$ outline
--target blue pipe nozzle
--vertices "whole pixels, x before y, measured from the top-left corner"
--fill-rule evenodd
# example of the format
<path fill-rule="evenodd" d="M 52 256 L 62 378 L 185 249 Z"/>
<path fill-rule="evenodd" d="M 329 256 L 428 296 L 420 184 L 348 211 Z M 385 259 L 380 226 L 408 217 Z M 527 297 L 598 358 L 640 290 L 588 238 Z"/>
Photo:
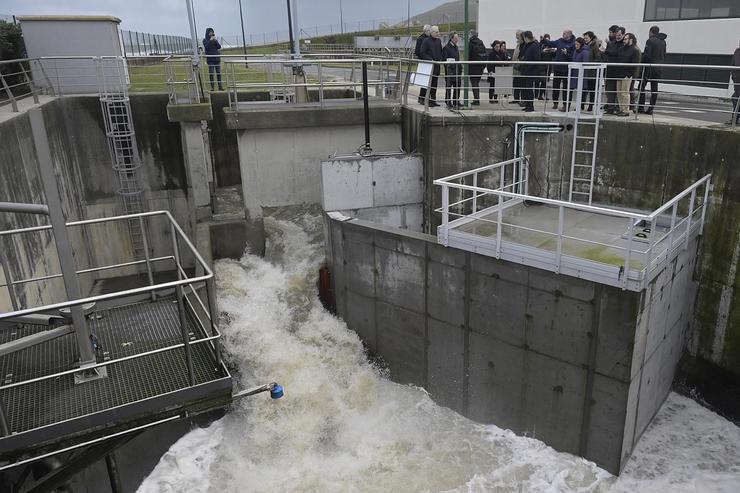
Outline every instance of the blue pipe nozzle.
<path fill-rule="evenodd" d="M 270 394 L 272 399 L 278 399 L 283 397 L 284 393 L 283 388 L 282 386 L 278 384 L 274 384 L 271 388 L 270 390 Z"/>

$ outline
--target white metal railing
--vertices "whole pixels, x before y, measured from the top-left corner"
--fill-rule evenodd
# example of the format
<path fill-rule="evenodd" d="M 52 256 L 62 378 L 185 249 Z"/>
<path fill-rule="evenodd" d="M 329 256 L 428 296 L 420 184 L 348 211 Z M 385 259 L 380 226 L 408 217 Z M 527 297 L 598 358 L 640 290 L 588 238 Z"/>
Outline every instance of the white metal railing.
<path fill-rule="evenodd" d="M 121 363 L 168 351 L 184 350 L 189 383 L 192 387 L 196 382 L 190 347 L 200 344 L 208 344 L 212 349 L 217 366 L 221 366 L 221 354 L 219 345 L 220 333 L 217 326 L 214 275 L 210 268 L 187 236 L 168 211 L 156 211 L 130 215 L 69 222 L 67 228 L 85 228 L 97 225 L 137 220 L 143 223 L 158 218 L 163 218 L 165 222 L 164 228 L 171 237 L 171 252 L 157 257 L 150 257 L 147 227 L 142 227 L 146 248 L 145 258 L 141 260 L 129 260 L 107 265 L 75 270 L 78 276 L 113 270 L 132 269 L 137 273 L 142 266 L 147 272 L 147 285 L 114 292 L 40 306 L 20 306 L 15 292 L 27 284 L 49 282 L 62 279 L 62 274 L 53 273 L 26 279 L 13 279 L 4 254 L 2 256 L 5 281 L 0 287 L 6 289 L 13 306 L 12 312 L 0 313 L 0 322 L 7 322 L 31 315 L 55 313 L 63 309 L 145 295 L 155 299 L 157 293 L 174 289 L 181 327 L 186 327 L 186 309 L 202 330 L 203 336 L 190 339 L 184 330 L 182 342 L 164 347 L 106 360 L 85 366 L 86 371 Z M 81 368 L 72 368 L 38 377 L 26 379 L 0 385 L 0 391 L 77 373 Z M 50 224 L 12 230 L 0 231 L 0 239 L 5 241 L 14 236 L 52 232 Z M 174 268 L 177 280 L 154 283 L 155 264 L 169 264 Z M 183 253 L 192 256 L 203 274 L 189 277 L 182 263 Z M 200 287 L 205 287 L 205 300 L 199 291 Z"/>
<path fill-rule="evenodd" d="M 447 247 L 451 245 L 451 237 L 459 234 L 459 227 L 475 222 L 495 226 L 495 237 L 479 236 L 475 239 L 478 245 L 500 259 L 509 253 L 520 262 L 528 263 L 519 249 L 515 255 L 512 247 L 518 243 L 513 232 L 526 232 L 552 239 L 554 246 L 543 255 L 538 254 L 537 266 L 560 273 L 564 260 L 572 260 L 573 255 L 566 255 L 563 248 L 567 241 L 609 249 L 619 257 L 618 278 L 610 280 L 624 289 L 641 290 L 676 255 L 680 248 L 686 249 L 693 234 L 702 234 L 711 187 L 711 175 L 705 176 L 649 214 L 614 208 L 596 206 L 534 196 L 524 193 L 528 176 L 526 158 L 519 158 L 435 180 L 433 184 L 441 189 L 441 207 L 435 210 L 441 214 L 441 224 L 438 229 L 439 242 Z M 565 216 L 571 212 L 579 212 L 625 221 L 622 237 L 627 243 L 598 241 L 585 234 L 566 233 Z M 534 204 L 557 208 L 557 217 L 551 230 L 514 223 L 505 219 L 505 210 L 520 204 Z M 597 259 L 579 259 L 579 263 L 587 262 L 604 263 Z M 512 232 L 511 239 L 504 238 L 504 231 Z M 499 186 L 485 186 L 481 183 L 493 183 Z M 615 265 L 614 259 L 609 259 L 608 265 Z M 451 198 L 451 192 L 458 194 Z"/>

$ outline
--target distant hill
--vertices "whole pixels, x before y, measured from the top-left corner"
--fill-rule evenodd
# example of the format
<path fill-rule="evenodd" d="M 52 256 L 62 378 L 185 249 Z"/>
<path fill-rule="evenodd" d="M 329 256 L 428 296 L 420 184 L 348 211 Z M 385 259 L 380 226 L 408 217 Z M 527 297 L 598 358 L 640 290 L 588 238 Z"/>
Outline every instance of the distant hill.
<path fill-rule="evenodd" d="M 411 21 L 413 25 L 438 24 L 442 30 L 442 25 L 449 23 L 460 23 L 464 22 L 464 0 L 458 0 L 445 3 L 437 7 L 412 17 Z M 469 0 L 469 20 L 476 23 L 478 16 L 479 0 Z"/>

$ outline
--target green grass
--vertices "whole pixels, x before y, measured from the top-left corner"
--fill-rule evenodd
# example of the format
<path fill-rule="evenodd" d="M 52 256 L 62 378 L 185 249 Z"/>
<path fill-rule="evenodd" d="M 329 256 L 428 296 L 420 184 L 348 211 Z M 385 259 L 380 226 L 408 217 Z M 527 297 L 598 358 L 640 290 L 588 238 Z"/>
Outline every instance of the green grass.
<path fill-rule="evenodd" d="M 130 85 L 129 92 L 168 92 L 166 73 L 164 62 L 160 62 L 149 65 L 129 65 Z M 238 83 L 253 82 L 266 82 L 267 78 L 267 74 L 262 68 L 256 67 L 245 68 L 242 64 L 235 64 L 234 69 L 234 74 Z M 182 64 L 178 64 L 175 72 L 176 80 L 181 81 L 185 81 L 187 77 L 186 67 Z M 201 77 L 206 86 L 208 83 L 208 70 L 206 66 L 201 71 Z M 224 66 L 222 64 L 222 76 L 224 85 L 226 85 L 226 75 Z M 185 91 L 184 84 L 180 90 Z"/>

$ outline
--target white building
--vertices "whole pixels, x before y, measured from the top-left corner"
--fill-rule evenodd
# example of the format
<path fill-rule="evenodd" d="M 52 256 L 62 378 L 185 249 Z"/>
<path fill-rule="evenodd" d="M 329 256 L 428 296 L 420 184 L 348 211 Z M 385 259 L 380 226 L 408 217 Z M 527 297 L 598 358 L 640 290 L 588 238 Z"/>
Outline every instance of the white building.
<path fill-rule="evenodd" d="M 572 28 L 577 37 L 587 30 L 594 31 L 599 38 L 606 40 L 609 26 L 616 24 L 635 34 L 642 49 L 648 37 L 649 27 L 657 24 L 667 36 L 668 54 L 666 63 L 704 65 L 729 65 L 732 54 L 740 41 L 740 0 L 616 0 L 612 1 L 576 0 L 480 0 L 478 26 L 480 38 L 488 45 L 495 39 L 505 40 L 511 49 L 514 45 L 516 29 L 531 30 L 537 39 L 542 34 L 549 33 L 553 40 L 559 38 L 564 28 Z M 678 70 L 671 74 L 671 78 L 717 82 L 729 81 L 729 73 L 702 71 Z"/>

